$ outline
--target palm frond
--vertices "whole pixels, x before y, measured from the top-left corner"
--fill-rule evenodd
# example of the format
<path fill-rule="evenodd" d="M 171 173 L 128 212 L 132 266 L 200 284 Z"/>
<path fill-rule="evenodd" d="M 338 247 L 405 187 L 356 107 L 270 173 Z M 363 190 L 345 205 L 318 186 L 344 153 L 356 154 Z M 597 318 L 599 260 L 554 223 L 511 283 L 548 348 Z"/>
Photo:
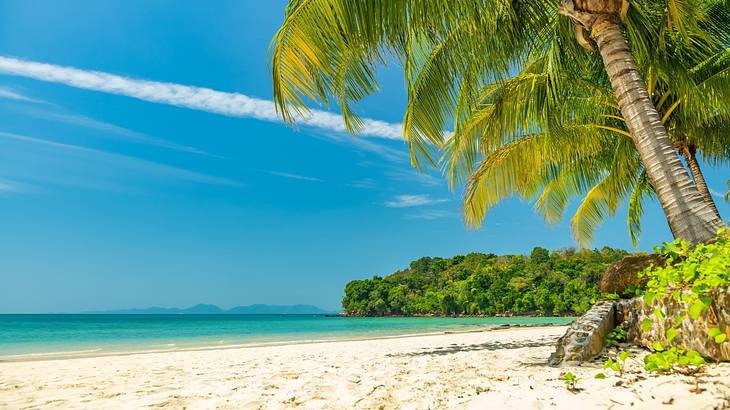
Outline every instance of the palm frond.
<path fill-rule="evenodd" d="M 408 99 L 404 119 L 404 134 L 414 167 L 439 166 L 453 189 L 465 183 L 464 214 L 466 225 L 478 227 L 490 207 L 513 195 L 534 201 L 534 209 L 550 223 L 560 221 L 572 198 L 583 199 L 571 221 L 572 232 L 581 246 L 588 246 L 598 226 L 621 206 L 629 204 L 629 234 L 636 245 L 640 232 L 643 206 L 654 194 L 617 104 L 600 55 L 585 53 L 574 39 L 573 23 L 554 12 L 561 1 L 461 0 L 289 0 L 283 24 L 272 40 L 269 55 L 277 110 L 290 124 L 307 115 L 309 103 L 340 107 L 345 127 L 354 134 L 363 126 L 355 104 L 378 89 L 376 73 L 380 67 L 395 61 L 402 63 Z M 676 147 L 691 146 L 710 164 L 726 163 L 730 155 L 730 0 L 633 0 L 622 27 L 650 95 Z"/>
<path fill-rule="evenodd" d="M 649 181 L 646 171 L 642 169 L 634 187 L 629 200 L 627 221 L 629 234 L 632 240 L 634 247 L 638 247 L 638 242 L 641 232 L 641 221 L 644 211 L 643 205 L 645 200 L 652 199 L 655 197 L 654 191 Z"/>
<path fill-rule="evenodd" d="M 582 249 L 592 242 L 593 235 L 598 226 L 608 217 L 614 216 L 619 206 L 629 195 L 637 180 L 641 163 L 631 140 L 625 139 L 617 141 L 611 165 L 605 177 L 586 194 L 571 220 L 572 232 Z"/>

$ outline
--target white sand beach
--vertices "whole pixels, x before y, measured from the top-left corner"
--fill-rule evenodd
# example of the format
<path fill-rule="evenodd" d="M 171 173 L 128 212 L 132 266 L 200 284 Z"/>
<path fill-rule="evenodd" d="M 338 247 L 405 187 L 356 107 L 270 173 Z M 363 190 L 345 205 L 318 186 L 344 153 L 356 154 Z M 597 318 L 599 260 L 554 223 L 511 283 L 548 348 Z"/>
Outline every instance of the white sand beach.
<path fill-rule="evenodd" d="M 565 331 L 565 327 L 532 327 L 467 333 L 456 333 L 371 340 L 295 344 L 276 346 L 138 354 L 99 357 L 0 363 L 0 409 L 63 408 L 113 409 L 117 408 L 256 409 L 449 409 L 457 408 L 571 409 L 608 408 L 658 409 L 713 409 L 730 407 L 730 364 L 710 366 L 699 378 L 680 376 L 655 376 L 636 371 L 641 368 L 640 356 L 630 359 L 629 370 L 621 379 L 607 371 L 608 379 L 600 380 L 593 378 L 602 369 L 599 363 L 567 368 L 552 368 L 545 365 L 555 340 Z M 580 379 L 577 392 L 568 392 L 559 376 L 566 371 L 574 372 Z"/>

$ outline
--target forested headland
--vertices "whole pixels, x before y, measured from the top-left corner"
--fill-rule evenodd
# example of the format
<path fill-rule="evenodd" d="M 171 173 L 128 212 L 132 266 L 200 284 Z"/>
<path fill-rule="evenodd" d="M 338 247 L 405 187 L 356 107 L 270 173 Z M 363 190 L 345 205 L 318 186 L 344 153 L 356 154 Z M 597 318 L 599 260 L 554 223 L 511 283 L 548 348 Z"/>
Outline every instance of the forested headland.
<path fill-rule="evenodd" d="M 473 253 L 446 258 L 423 257 L 410 263 L 408 268 L 384 277 L 375 276 L 371 279 L 353 280 L 346 285 L 342 303 L 345 314 L 355 316 L 419 315 L 578 315 L 586 311 L 599 296 L 598 283 L 603 273 L 609 265 L 627 255 L 626 251 L 605 247 L 599 250 L 585 250 L 578 252 L 573 249 L 566 249 L 552 252 L 536 246 L 529 255 L 502 255 Z"/>

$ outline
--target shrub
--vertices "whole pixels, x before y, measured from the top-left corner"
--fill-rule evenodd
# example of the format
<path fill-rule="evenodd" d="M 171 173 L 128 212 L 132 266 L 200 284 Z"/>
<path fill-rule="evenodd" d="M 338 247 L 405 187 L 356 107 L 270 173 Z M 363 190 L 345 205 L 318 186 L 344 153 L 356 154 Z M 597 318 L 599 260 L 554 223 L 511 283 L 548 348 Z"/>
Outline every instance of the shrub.
<path fill-rule="evenodd" d="M 665 267 L 651 267 L 639 274 L 648 279 L 646 291 L 643 296 L 648 305 L 656 298 L 671 297 L 685 307 L 673 319 L 673 324 L 665 333 L 666 342 L 670 344 L 680 331 L 680 325 L 685 320 L 696 320 L 712 305 L 712 297 L 715 292 L 730 286 L 730 234 L 727 229 L 721 229 L 718 234 L 716 242 L 709 244 L 700 244 L 695 247 L 686 242 L 679 240 L 666 244 L 659 250 L 668 260 Z M 649 371 L 664 372 L 678 371 L 687 372 L 699 369 L 705 362 L 698 352 L 664 345 L 659 341 L 654 341 L 653 347 L 656 352 L 645 357 L 645 369 Z M 727 338 L 726 331 L 718 328 L 712 328 L 707 335 L 716 343 L 725 343 Z M 653 319 L 645 318 L 641 327 L 646 331 L 651 328 Z M 655 319 L 665 320 L 664 313 L 658 309 L 654 311 Z"/>

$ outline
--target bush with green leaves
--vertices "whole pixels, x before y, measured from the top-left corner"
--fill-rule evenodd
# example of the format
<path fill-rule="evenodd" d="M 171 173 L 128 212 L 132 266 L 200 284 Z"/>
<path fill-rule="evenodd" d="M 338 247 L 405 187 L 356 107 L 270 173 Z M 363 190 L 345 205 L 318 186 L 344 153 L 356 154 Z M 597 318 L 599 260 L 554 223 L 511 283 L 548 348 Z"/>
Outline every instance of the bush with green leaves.
<path fill-rule="evenodd" d="M 622 327 L 618 326 L 610 331 L 606 337 L 605 344 L 609 347 L 617 346 L 621 343 L 625 342 L 627 338 L 627 332 Z"/>
<path fill-rule="evenodd" d="M 681 349 L 676 347 L 672 347 L 666 350 L 662 348 L 654 353 L 648 355 L 644 358 L 645 370 L 652 372 L 665 373 L 677 372 L 684 373 L 694 373 L 707 363 L 697 351 Z"/>
<path fill-rule="evenodd" d="M 569 372 L 562 375 L 562 377 L 565 385 L 568 390 L 573 391 L 577 390 L 577 384 L 579 380 L 579 379 L 576 375 L 571 372 Z"/>
<path fill-rule="evenodd" d="M 699 368 L 706 363 L 698 352 L 671 345 L 673 341 L 679 334 L 682 322 L 686 320 L 697 320 L 707 310 L 711 308 L 713 299 L 717 292 L 730 287 L 730 233 L 726 228 L 718 232 L 717 240 L 710 244 L 700 244 L 694 247 L 688 243 L 679 240 L 666 244 L 659 250 L 667 259 L 666 267 L 650 267 L 639 275 L 648 279 L 644 297 L 646 304 L 652 304 L 655 299 L 670 297 L 684 307 L 672 318 L 671 325 L 666 331 L 664 338 L 669 346 L 665 346 L 660 340 L 655 340 L 651 347 L 656 351 L 645 358 L 645 367 L 647 371 L 666 372 L 677 371 L 688 372 Z M 658 308 L 653 311 L 653 318 L 645 318 L 641 324 L 643 332 L 648 332 L 651 328 L 654 320 L 666 320 L 665 312 Z M 716 327 L 709 329 L 708 336 L 716 343 L 724 343 L 727 339 L 727 331 Z"/>
<path fill-rule="evenodd" d="M 609 369 L 622 376 L 623 374 L 626 361 L 631 356 L 631 352 L 627 351 L 623 351 L 618 354 L 615 360 L 610 358 L 607 359 L 604 363 L 604 369 Z"/>
<path fill-rule="evenodd" d="M 643 298 L 650 304 L 655 298 L 670 295 L 677 301 L 689 306 L 688 312 L 690 319 L 697 319 L 703 311 L 710 306 L 712 292 L 730 286 L 730 235 L 726 228 L 719 232 L 716 242 L 711 244 L 700 244 L 693 248 L 690 243 L 679 240 L 666 244 L 659 250 L 667 259 L 667 266 L 650 268 L 640 274 L 648 278 L 647 287 Z"/>

